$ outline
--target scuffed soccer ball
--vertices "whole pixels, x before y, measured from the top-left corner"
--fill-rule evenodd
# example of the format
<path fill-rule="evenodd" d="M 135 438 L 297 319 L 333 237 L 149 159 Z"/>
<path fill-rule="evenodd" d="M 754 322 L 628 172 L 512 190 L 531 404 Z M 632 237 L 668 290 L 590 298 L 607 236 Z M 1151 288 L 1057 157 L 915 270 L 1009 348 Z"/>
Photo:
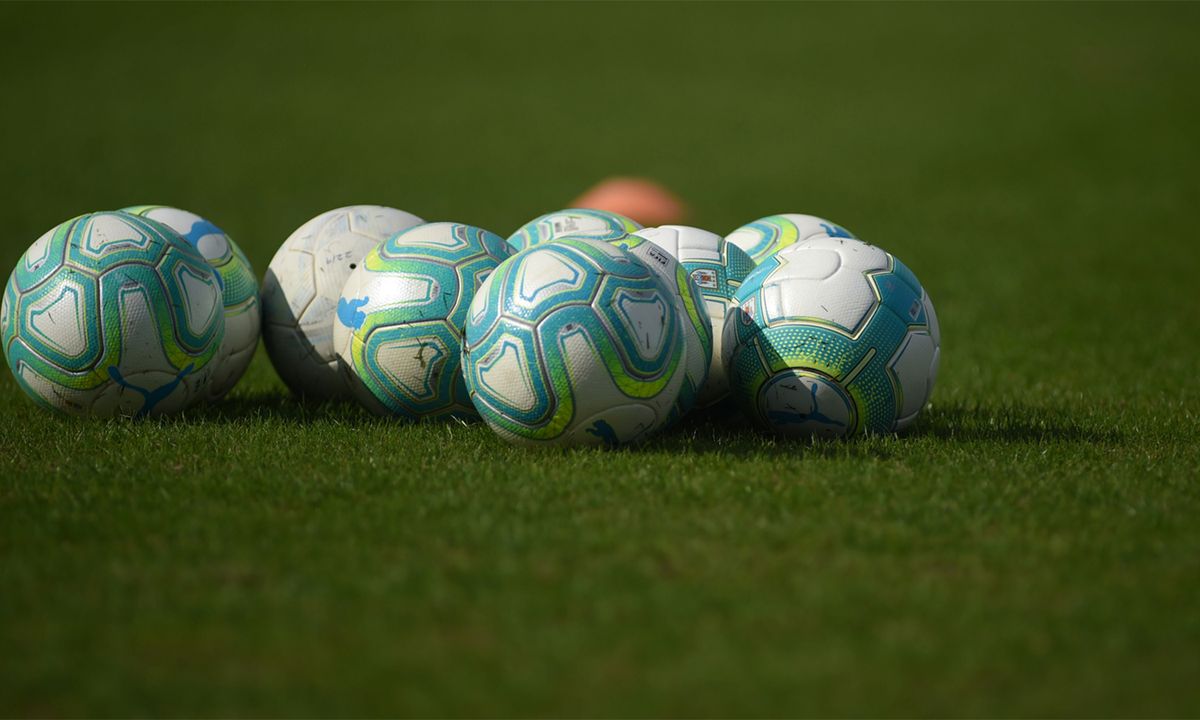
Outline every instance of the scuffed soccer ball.
<path fill-rule="evenodd" d="M 643 439 L 665 424 L 672 414 L 684 381 L 686 353 L 682 324 L 671 292 L 655 272 L 622 248 L 604 241 L 571 238 L 534 247 L 501 263 L 476 294 L 469 310 L 463 352 L 463 370 L 468 391 L 479 414 L 501 437 L 520 444 L 566 446 L 589 445 L 615 446 Z"/>
<path fill-rule="evenodd" d="M 416 419 L 449 416 L 468 418 L 476 416 L 462 379 L 460 342 L 469 306 L 479 285 L 510 253 L 502 237 L 482 229 L 457 223 L 443 222 L 421 225 L 402 231 L 370 251 L 349 277 L 338 303 L 334 339 L 339 357 L 357 397 L 374 412 Z"/>
<path fill-rule="evenodd" d="M 259 340 L 261 321 L 256 275 L 242 250 L 220 228 L 196 214 L 176 208 L 154 205 L 128 207 L 122 211 L 153 219 L 171 228 L 196 248 L 217 272 L 221 283 L 225 322 L 224 336 L 216 357 L 212 362 L 211 376 L 205 392 L 205 400 L 218 401 L 241 379 L 253 356 Z"/>
<path fill-rule="evenodd" d="M 741 249 L 714 233 L 690 226 L 667 225 L 638 231 L 636 235 L 647 239 L 666 250 L 679 261 L 703 297 L 705 310 L 713 330 L 714 343 L 707 379 L 698 395 L 697 405 L 701 407 L 711 406 L 728 395 L 728 380 L 722 352 L 723 333 L 726 317 L 734 307 L 734 294 L 756 265 Z"/>
<path fill-rule="evenodd" d="M 781 249 L 800 242 L 821 237 L 830 237 L 855 239 L 855 236 L 843 227 L 819 217 L 805 214 L 779 214 L 762 218 L 741 227 L 726 236 L 726 240 L 742 249 L 756 263 L 760 263 L 766 258 Z"/>
<path fill-rule="evenodd" d="M 702 294 L 681 263 L 662 247 L 640 235 L 629 235 L 611 242 L 627 250 L 657 273 L 671 292 L 683 326 L 686 354 L 684 383 L 677 404 L 677 418 L 685 415 L 695 406 L 700 390 L 706 384 L 713 351 L 713 328 L 704 307 Z"/>
<path fill-rule="evenodd" d="M 913 273 L 889 252 L 854 239 L 820 238 L 784 250 L 751 274 L 735 296 L 739 310 L 727 321 L 725 342 L 732 394 L 747 415 L 763 428 L 785 436 L 839 436 L 900 431 L 912 424 L 930 397 L 939 367 L 940 333 L 933 305 Z"/>
<path fill-rule="evenodd" d="M 372 248 L 396 233 L 422 223 L 421 219 L 407 212 L 383 206 L 360 205 L 340 208 L 323 213 L 306 222 L 286 239 L 271 261 L 264 279 L 262 292 L 263 340 L 276 371 L 292 391 L 298 395 L 320 400 L 344 397 L 350 394 L 343 375 L 339 373 L 333 338 L 334 320 L 341 291 L 350 274 Z"/>
<path fill-rule="evenodd" d="M 37 239 L 19 261 L 6 286 L 0 309 L 0 334 L 8 364 L 22 390 L 42 406 L 75 415 L 161 415 L 181 410 L 202 396 L 225 329 L 219 277 L 198 252 L 174 231 L 158 222 L 120 212 L 98 212 L 66 221 Z"/>
<path fill-rule="evenodd" d="M 513 233 L 506 241 L 516 253 L 527 248 L 568 236 L 606 241 L 620 238 L 641 228 L 640 224 L 624 216 L 609 211 L 572 208 L 545 214 L 532 220 Z"/>

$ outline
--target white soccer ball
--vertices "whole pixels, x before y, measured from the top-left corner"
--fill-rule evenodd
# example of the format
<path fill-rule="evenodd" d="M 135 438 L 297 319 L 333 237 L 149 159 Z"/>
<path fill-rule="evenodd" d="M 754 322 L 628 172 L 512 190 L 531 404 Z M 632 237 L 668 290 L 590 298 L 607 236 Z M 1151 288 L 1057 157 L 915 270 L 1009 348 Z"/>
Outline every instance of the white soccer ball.
<path fill-rule="evenodd" d="M 246 256 L 233 240 L 213 223 L 189 211 L 164 206 L 146 205 L 126 208 L 122 211 L 158 221 L 175 231 L 197 249 L 216 271 L 221 284 L 225 321 L 225 333 L 216 357 L 212 362 L 212 368 L 204 399 L 211 402 L 218 400 L 231 390 L 244 374 L 256 350 L 260 335 L 261 319 L 258 286 L 256 276 Z"/>
<path fill-rule="evenodd" d="M 707 379 L 701 389 L 697 401 L 698 406 L 707 408 L 728 395 L 728 379 L 723 357 L 723 330 L 727 315 L 736 306 L 732 297 L 755 265 L 745 252 L 714 233 L 690 226 L 667 225 L 641 230 L 635 233 L 667 251 L 679 261 L 703 297 L 705 309 L 713 331 L 713 347 Z"/>
<path fill-rule="evenodd" d="M 306 222 L 288 237 L 272 259 L 263 282 L 262 302 L 264 343 L 276 371 L 295 394 L 318 400 L 349 397 L 350 390 L 338 368 L 333 336 L 334 320 L 341 291 L 348 277 L 370 250 L 393 234 L 422 223 L 422 219 L 404 211 L 382 206 L 361 205 L 340 208 L 323 213 Z"/>

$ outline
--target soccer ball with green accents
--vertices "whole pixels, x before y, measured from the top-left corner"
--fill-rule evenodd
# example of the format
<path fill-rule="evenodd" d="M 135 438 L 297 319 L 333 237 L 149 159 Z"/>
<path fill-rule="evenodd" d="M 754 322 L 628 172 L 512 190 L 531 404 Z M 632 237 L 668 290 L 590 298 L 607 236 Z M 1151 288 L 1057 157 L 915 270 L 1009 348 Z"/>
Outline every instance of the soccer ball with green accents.
<path fill-rule="evenodd" d="M 572 208 L 544 214 L 527 223 L 511 235 L 507 241 L 515 253 L 530 247 L 565 237 L 579 237 L 600 240 L 614 240 L 640 229 L 641 225 L 631 219 L 616 213 L 600 210 Z"/>
<path fill-rule="evenodd" d="M 739 310 L 727 320 L 725 341 L 732 395 L 758 426 L 784 436 L 839 436 L 900 431 L 912 424 L 930 397 L 939 367 L 940 331 L 932 303 L 914 274 L 890 253 L 857 240 L 825 237 L 785 249 L 751 273 L 735 296 Z"/>
<path fill-rule="evenodd" d="M 726 240 L 742 249 L 756 263 L 760 263 L 775 252 L 794 244 L 821 237 L 848 238 L 852 239 L 856 237 L 843 227 L 821 217 L 803 214 L 779 214 L 762 218 L 741 227 L 726 236 Z"/>
<path fill-rule="evenodd" d="M 369 252 L 346 282 L 338 303 L 334 334 L 335 347 L 357 397 L 374 412 L 414 419 L 454 416 L 462 418 L 476 417 L 463 381 L 461 369 L 461 338 L 469 306 L 479 285 L 510 253 L 502 237 L 482 229 L 458 223 L 442 222 L 420 225 L 398 233 Z"/>
<path fill-rule="evenodd" d="M 76 415 L 159 415 L 181 410 L 203 396 L 225 329 L 219 277 L 195 248 L 171 229 L 155 221 L 119 212 L 98 212 L 64 222 L 35 241 L 18 262 L 6 286 L 0 309 L 0 336 L 8 364 L 22 390 L 42 406 Z"/>
<path fill-rule="evenodd" d="M 666 424 L 674 414 L 685 376 L 686 350 L 683 330 L 674 295 L 656 272 L 625 250 L 612 243 L 588 239 L 568 238 L 533 247 L 504 261 L 479 288 L 468 313 L 463 351 L 463 371 L 468 391 L 479 414 L 502 437 L 514 443 L 539 446 L 618 445 L 643 439 Z"/>
<path fill-rule="evenodd" d="M 216 225 L 189 211 L 158 205 L 143 205 L 126 208 L 122 211 L 159 221 L 175 231 L 197 249 L 215 270 L 221 283 L 225 322 L 225 334 L 213 364 L 211 376 L 205 395 L 207 400 L 216 402 L 233 388 L 243 375 L 253 356 L 259 340 L 261 321 L 257 280 L 249 261 L 238 245 Z"/>

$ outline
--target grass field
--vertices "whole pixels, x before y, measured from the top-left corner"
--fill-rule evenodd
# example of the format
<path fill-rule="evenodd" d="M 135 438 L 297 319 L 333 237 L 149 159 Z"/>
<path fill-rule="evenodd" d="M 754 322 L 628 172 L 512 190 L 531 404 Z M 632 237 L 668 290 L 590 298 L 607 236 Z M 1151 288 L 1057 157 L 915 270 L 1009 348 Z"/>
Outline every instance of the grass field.
<path fill-rule="evenodd" d="M 261 276 L 277 245 L 306 218 L 338 205 L 374 202 L 508 232 L 611 172 L 651 175 L 672 186 L 695 206 L 694 223 L 722 233 L 769 212 L 818 212 L 898 254 L 921 278 L 941 314 L 944 359 L 932 406 L 909 435 L 820 444 L 775 442 L 746 430 L 735 416 L 696 417 L 640 448 L 615 452 L 530 452 L 508 447 L 482 426 L 394 424 L 348 406 L 302 406 L 289 397 L 262 352 L 226 404 L 163 422 L 70 421 L 36 409 L 4 370 L 0 381 L 0 715 L 1097 715 L 1200 715 L 1200 258 L 1195 215 L 1200 203 L 1200 4 L 667 5 L 0 5 L 0 72 L 8 100 L 0 119 L 0 273 L 44 230 L 80 212 L 150 202 L 188 207 L 220 223 L 246 250 Z"/>

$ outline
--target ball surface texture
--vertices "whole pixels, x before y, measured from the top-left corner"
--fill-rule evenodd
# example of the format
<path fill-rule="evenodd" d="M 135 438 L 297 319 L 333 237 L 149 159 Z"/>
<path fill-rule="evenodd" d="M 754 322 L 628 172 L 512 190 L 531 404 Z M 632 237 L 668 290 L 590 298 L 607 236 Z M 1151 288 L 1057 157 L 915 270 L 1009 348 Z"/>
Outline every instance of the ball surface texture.
<path fill-rule="evenodd" d="M 219 277 L 198 252 L 174 231 L 158 222 L 120 212 L 98 212 L 64 222 L 35 241 L 18 262 L 8 282 L 0 307 L 0 334 L 8 364 L 21 388 L 40 405 L 75 415 L 111 416 L 162 415 L 181 410 L 202 397 L 225 329 Z"/>
<path fill-rule="evenodd" d="M 320 214 L 302 225 L 286 239 L 271 261 L 264 279 L 262 292 L 263 340 L 276 371 L 295 394 L 319 400 L 350 396 L 344 376 L 339 372 L 333 337 L 335 315 L 342 289 L 350 274 L 372 248 L 396 233 L 422 223 L 421 219 L 407 212 L 383 206 L 359 205 L 336 209 Z"/>
<path fill-rule="evenodd" d="M 507 241 L 515 253 L 527 248 L 568 236 L 606 241 L 620 238 L 629 233 L 641 229 L 641 225 L 631 219 L 610 211 L 573 208 L 545 214 L 532 220 L 513 233 Z"/>
<path fill-rule="evenodd" d="M 707 379 L 699 393 L 696 404 L 701 407 L 710 406 L 728 396 L 728 379 L 722 357 L 723 330 L 726 318 L 734 307 L 734 294 L 755 266 L 746 253 L 717 234 L 690 226 L 667 225 L 638 231 L 636 234 L 663 248 L 679 261 L 703 297 L 704 309 L 709 319 L 713 334 L 713 347 Z"/>
<path fill-rule="evenodd" d="M 655 272 L 622 248 L 608 242 L 584 239 L 568 239 L 537 246 L 508 259 L 482 284 L 468 312 L 462 365 L 468 391 L 479 414 L 500 436 L 512 442 L 530 445 L 618 445 L 643 439 L 670 420 L 684 381 L 686 353 L 682 324 L 670 291 Z"/>
<path fill-rule="evenodd" d="M 819 238 L 784 250 L 751 274 L 734 297 L 739 309 L 727 320 L 725 344 L 732 396 L 760 427 L 784 436 L 839 436 L 900 431 L 912 424 L 930 397 L 939 366 L 940 331 L 932 303 L 913 273 L 893 256 L 879 248 L 853 239 Z"/>
<path fill-rule="evenodd" d="M 779 214 L 762 218 L 741 227 L 726 236 L 726 240 L 742 249 L 756 264 L 785 247 L 817 237 L 855 238 L 855 236 L 843 227 L 820 217 L 803 214 Z"/>
<path fill-rule="evenodd" d="M 220 400 L 240 380 L 254 355 L 260 336 L 261 319 L 258 282 L 249 261 L 238 245 L 218 227 L 202 217 L 188 211 L 165 206 L 145 205 L 126 208 L 122 211 L 155 220 L 171 228 L 191 244 L 217 272 L 221 284 L 225 323 L 223 340 L 212 365 L 211 375 L 204 398 L 210 401 Z"/>
<path fill-rule="evenodd" d="M 442 222 L 420 225 L 398 233 L 369 252 L 347 280 L 338 303 L 334 339 L 339 358 L 357 398 L 375 412 L 414 419 L 454 416 L 465 418 L 477 416 L 462 379 L 460 342 L 469 306 L 480 284 L 510 253 L 502 237 L 482 229 L 457 223 Z"/>

